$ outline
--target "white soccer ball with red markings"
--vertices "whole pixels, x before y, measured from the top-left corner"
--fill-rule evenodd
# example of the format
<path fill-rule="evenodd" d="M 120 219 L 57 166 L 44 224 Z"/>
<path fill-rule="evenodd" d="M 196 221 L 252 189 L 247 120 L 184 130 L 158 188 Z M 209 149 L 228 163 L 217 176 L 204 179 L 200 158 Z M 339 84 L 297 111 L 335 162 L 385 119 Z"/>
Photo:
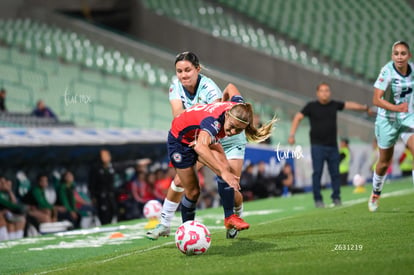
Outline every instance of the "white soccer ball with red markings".
<path fill-rule="evenodd" d="M 189 256 L 192 255 L 199 255 L 205 253 L 209 248 L 211 244 L 211 236 L 209 231 L 207 227 L 201 223 L 197 221 L 188 221 L 179 226 L 175 234 L 175 240 L 177 248 L 183 253 Z"/>
<path fill-rule="evenodd" d="M 161 214 L 162 209 L 162 205 L 159 201 L 155 200 L 149 200 L 144 206 L 144 210 L 143 208 L 144 215 L 147 219 L 154 218 L 159 218 Z"/>
<path fill-rule="evenodd" d="M 355 187 L 359 187 L 364 185 L 366 181 L 366 179 L 362 176 L 359 174 L 355 174 L 355 176 L 353 178 L 352 182 Z"/>

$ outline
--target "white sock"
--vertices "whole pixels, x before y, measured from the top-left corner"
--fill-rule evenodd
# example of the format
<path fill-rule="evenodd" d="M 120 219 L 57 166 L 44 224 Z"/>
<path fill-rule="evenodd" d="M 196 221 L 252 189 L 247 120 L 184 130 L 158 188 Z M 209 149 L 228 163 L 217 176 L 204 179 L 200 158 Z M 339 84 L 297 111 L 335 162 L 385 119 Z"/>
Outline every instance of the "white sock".
<path fill-rule="evenodd" d="M 2 226 L 1 228 L 0 226 L 0 241 L 8 240 L 9 238 L 9 237 L 8 233 L 7 228 L 6 226 Z"/>
<path fill-rule="evenodd" d="M 243 202 L 241 205 L 237 207 L 235 205 L 234 210 L 234 214 L 239 215 L 237 216 L 242 217 L 243 213 L 243 208 L 244 210 L 243 204 Z"/>
<path fill-rule="evenodd" d="M 15 239 L 20 239 L 24 237 L 24 231 L 22 230 L 18 230 L 14 232 L 15 234 Z"/>
<path fill-rule="evenodd" d="M 373 177 L 373 191 L 376 192 L 381 193 L 381 192 L 383 188 L 384 183 L 386 179 L 386 175 L 382 176 L 377 175 L 376 172 L 374 172 Z"/>
<path fill-rule="evenodd" d="M 412 170 L 412 173 L 413 183 L 414 185 L 414 170 Z"/>
<path fill-rule="evenodd" d="M 16 232 L 8 232 L 9 241 L 10 240 L 15 240 L 16 238 Z"/>
<path fill-rule="evenodd" d="M 179 205 L 179 203 L 174 202 L 167 199 L 165 199 L 163 205 L 160 221 L 161 224 L 167 227 L 170 227 L 171 221 L 175 215 L 175 213 Z"/>

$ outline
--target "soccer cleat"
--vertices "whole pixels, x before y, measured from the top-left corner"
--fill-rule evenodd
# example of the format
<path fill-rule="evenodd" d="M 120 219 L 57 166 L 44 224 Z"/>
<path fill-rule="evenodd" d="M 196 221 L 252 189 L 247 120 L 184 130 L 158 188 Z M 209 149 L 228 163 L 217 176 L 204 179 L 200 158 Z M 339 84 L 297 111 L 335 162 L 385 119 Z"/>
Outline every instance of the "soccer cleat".
<path fill-rule="evenodd" d="M 244 230 L 249 228 L 251 226 L 247 223 L 244 220 L 238 216 L 234 214 L 232 214 L 232 215 L 224 219 L 224 224 L 227 230 L 228 229 L 235 229 L 238 231 Z"/>
<path fill-rule="evenodd" d="M 319 201 L 315 201 L 315 207 L 318 208 L 325 208 L 325 205 L 323 201 L 317 200 Z"/>
<path fill-rule="evenodd" d="M 228 229 L 226 232 L 226 238 L 229 239 L 233 239 L 237 238 L 237 237 L 239 233 L 239 231 L 237 229 L 233 228 L 232 229 Z"/>
<path fill-rule="evenodd" d="M 379 200 L 380 196 L 381 195 L 371 194 L 371 196 L 368 202 L 368 208 L 370 212 L 375 212 L 378 208 L 379 204 Z"/>
<path fill-rule="evenodd" d="M 144 226 L 144 229 L 153 229 L 160 223 L 158 218 L 151 218 L 147 221 L 149 222 Z"/>
<path fill-rule="evenodd" d="M 170 234 L 170 228 L 162 224 L 158 224 L 154 229 L 147 232 L 146 235 L 147 238 L 152 240 L 156 240 L 161 236 L 163 236 L 168 237 Z"/>
<path fill-rule="evenodd" d="M 342 205 L 342 203 L 340 199 L 334 199 L 333 202 L 334 206 L 336 206 L 337 207 Z"/>

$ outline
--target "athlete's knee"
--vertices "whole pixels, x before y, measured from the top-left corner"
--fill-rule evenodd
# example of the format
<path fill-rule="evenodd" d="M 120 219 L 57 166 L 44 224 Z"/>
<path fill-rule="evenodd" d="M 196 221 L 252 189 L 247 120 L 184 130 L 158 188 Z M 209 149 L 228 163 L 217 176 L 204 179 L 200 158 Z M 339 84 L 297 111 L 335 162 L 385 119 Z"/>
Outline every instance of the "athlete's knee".
<path fill-rule="evenodd" d="M 173 191 L 178 192 L 180 193 L 184 191 L 184 189 L 181 184 L 181 182 L 177 183 L 175 179 L 174 181 L 172 181 L 170 186 Z"/>
<path fill-rule="evenodd" d="M 376 169 L 377 171 L 382 172 L 386 171 L 391 164 L 391 160 L 387 161 L 388 160 L 379 160 L 376 165 Z"/>

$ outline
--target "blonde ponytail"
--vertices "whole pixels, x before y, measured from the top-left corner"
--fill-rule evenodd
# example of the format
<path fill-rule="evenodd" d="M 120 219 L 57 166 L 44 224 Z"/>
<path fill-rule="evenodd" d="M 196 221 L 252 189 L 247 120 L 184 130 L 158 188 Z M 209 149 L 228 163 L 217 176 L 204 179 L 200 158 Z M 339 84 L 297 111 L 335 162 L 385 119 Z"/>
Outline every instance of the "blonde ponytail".
<path fill-rule="evenodd" d="M 245 128 L 245 132 L 247 140 L 251 142 L 259 143 L 264 141 L 270 137 L 272 133 L 274 125 L 278 120 L 276 115 L 268 122 L 259 128 L 255 128 L 252 124 L 253 120 L 253 114 L 254 116 L 252 105 L 249 103 L 240 103 L 242 104 L 237 104 L 233 106 L 229 112 L 231 116 L 236 118 L 237 120 L 248 123 L 247 127 Z"/>

